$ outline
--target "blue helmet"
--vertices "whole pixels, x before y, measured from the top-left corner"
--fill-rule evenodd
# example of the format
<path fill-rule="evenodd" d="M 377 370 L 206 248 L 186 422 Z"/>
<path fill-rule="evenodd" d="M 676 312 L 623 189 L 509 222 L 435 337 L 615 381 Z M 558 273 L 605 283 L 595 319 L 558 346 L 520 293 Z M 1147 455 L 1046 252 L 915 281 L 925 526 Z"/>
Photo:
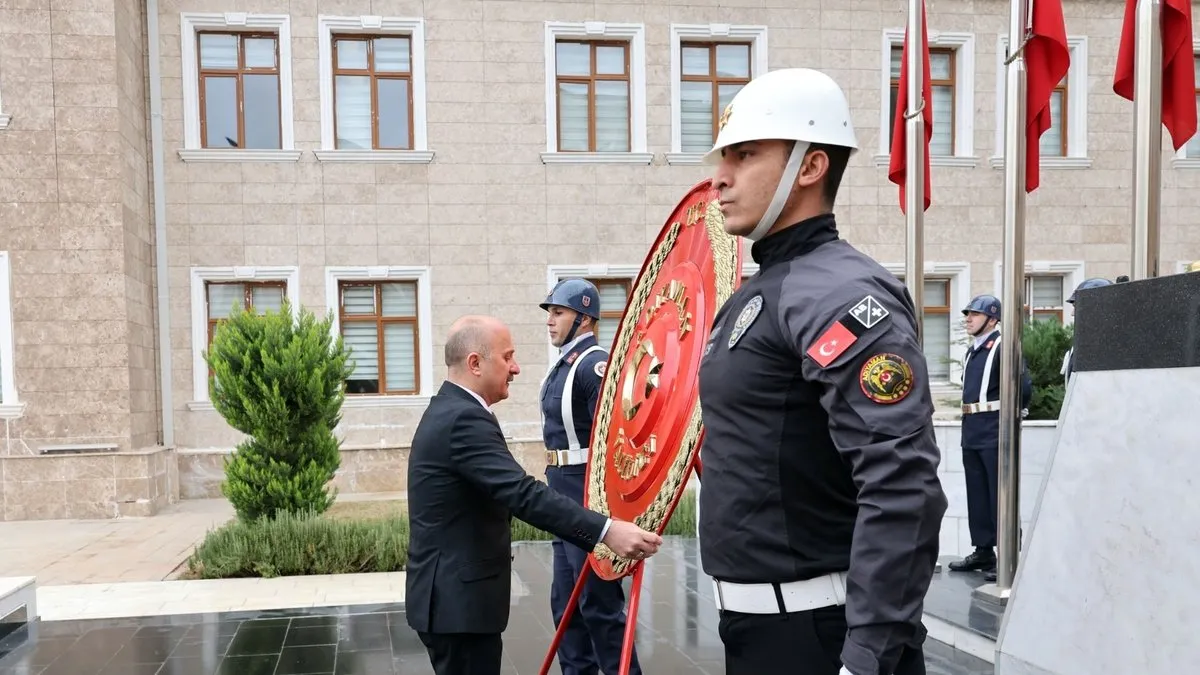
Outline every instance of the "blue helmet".
<path fill-rule="evenodd" d="M 554 288 L 540 306 L 543 310 L 548 310 L 552 306 L 561 306 L 591 317 L 595 320 L 600 320 L 600 300 L 599 293 L 595 285 L 584 279 L 563 279 Z"/>
<path fill-rule="evenodd" d="M 1067 300 L 1068 303 L 1074 304 L 1076 297 L 1076 293 L 1080 290 L 1105 286 L 1112 285 L 1112 282 L 1104 278 L 1090 278 L 1079 284 Z"/>
<path fill-rule="evenodd" d="M 971 300 L 969 304 L 961 311 L 964 316 L 971 312 L 976 312 L 984 314 L 989 318 L 998 321 L 1001 319 L 1001 302 L 994 296 L 985 294 L 977 296 Z"/>

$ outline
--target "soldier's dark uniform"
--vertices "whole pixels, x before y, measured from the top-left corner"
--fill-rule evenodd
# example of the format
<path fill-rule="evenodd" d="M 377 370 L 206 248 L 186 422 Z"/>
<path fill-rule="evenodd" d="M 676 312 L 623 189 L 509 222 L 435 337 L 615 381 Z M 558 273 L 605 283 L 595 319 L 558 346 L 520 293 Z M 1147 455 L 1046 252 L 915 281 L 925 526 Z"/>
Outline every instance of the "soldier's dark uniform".
<path fill-rule="evenodd" d="M 834 216 L 825 214 L 756 241 L 750 252 L 761 269 L 718 311 L 698 376 L 705 429 L 699 536 L 704 571 L 713 578 L 728 675 L 835 675 L 841 662 L 853 675 L 904 675 L 924 673 L 922 607 L 939 552 L 939 531 L 947 503 L 937 473 L 940 458 L 932 422 L 933 405 L 911 299 L 897 277 L 838 237 Z"/>
<path fill-rule="evenodd" d="M 582 505 L 586 483 L 588 448 L 608 354 L 597 342 L 594 333 L 586 333 L 565 344 L 543 383 L 540 399 L 544 443 L 547 448 L 547 484 Z M 570 622 L 558 649 L 558 659 L 563 675 L 618 675 L 626 618 L 624 593 L 619 581 L 605 581 L 592 574 L 580 596 L 577 612 Z M 556 625 L 562 621 L 568 601 L 586 561 L 587 552 L 556 537 L 553 541 L 553 578 L 551 590 L 552 615 Z M 599 317 L 599 295 L 588 285 L 589 307 L 583 307 L 569 285 L 562 285 L 542 304 L 543 308 L 556 304 Z M 636 652 L 631 661 L 630 675 L 641 675 Z"/>
<path fill-rule="evenodd" d="M 995 580 L 998 498 L 998 464 L 1000 420 L 1001 332 L 998 325 L 987 334 L 979 336 L 967 349 L 963 377 L 961 435 L 962 456 L 968 505 L 968 524 L 974 551 L 960 561 L 951 562 L 948 566 L 952 571 L 983 571 L 988 580 Z M 975 297 L 961 313 L 977 312 L 999 321 L 1001 314 L 1001 302 L 993 296 L 985 295 Z M 1023 366 L 1021 386 L 1021 407 L 1028 408 L 1032 395 L 1032 382 Z"/>

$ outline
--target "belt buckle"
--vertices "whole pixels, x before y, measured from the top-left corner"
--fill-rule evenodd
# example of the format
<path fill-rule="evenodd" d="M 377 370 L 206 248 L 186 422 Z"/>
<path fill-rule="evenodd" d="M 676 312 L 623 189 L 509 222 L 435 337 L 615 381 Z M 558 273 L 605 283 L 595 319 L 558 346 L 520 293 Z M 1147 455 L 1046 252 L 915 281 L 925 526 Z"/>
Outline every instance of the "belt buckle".
<path fill-rule="evenodd" d="M 552 450 L 547 450 L 547 461 L 548 465 L 553 466 L 559 466 L 559 456 L 558 451 Z"/>

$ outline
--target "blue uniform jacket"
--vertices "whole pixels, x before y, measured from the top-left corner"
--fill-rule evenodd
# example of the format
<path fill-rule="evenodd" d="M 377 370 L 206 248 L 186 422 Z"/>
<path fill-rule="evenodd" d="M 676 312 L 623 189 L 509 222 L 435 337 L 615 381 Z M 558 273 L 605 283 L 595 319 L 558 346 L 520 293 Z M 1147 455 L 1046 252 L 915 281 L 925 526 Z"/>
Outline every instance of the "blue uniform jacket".
<path fill-rule="evenodd" d="M 543 442 L 549 450 L 569 450 L 569 440 L 565 428 L 562 411 L 562 402 L 565 384 L 572 366 L 577 362 L 571 393 L 573 425 L 580 448 L 589 447 L 600 390 L 608 359 L 608 352 L 602 348 L 583 355 L 585 351 L 598 344 L 593 334 L 587 334 L 566 345 L 558 360 L 548 373 L 542 387 L 540 398 L 540 407 L 543 418 Z"/>
<path fill-rule="evenodd" d="M 993 353 L 986 392 L 986 401 L 998 401 L 1000 397 L 1001 356 L 1000 350 L 1000 330 L 994 330 L 976 350 L 974 343 L 968 348 L 964 370 L 962 404 L 980 403 L 980 392 L 989 356 Z M 999 410 L 962 415 L 962 447 L 977 449 L 996 448 L 999 442 Z M 1023 409 L 1028 407 L 1032 396 L 1032 381 L 1022 359 L 1021 405 Z"/>

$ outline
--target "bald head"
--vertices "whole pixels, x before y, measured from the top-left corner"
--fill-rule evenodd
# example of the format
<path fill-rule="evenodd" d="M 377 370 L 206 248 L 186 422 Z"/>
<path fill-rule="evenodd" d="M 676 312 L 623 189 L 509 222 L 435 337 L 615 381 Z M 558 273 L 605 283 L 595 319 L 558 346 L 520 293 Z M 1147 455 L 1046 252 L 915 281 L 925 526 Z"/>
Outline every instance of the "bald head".
<path fill-rule="evenodd" d="M 445 362 L 448 367 L 455 369 L 464 367 L 469 356 L 474 352 L 485 360 L 490 356 L 492 344 L 499 329 L 503 328 L 503 323 L 493 317 L 481 316 L 464 316 L 455 321 L 451 326 L 445 346 Z"/>
<path fill-rule="evenodd" d="M 520 370 L 515 358 L 511 332 L 501 320 L 488 316 L 463 316 L 451 325 L 445 346 L 445 362 L 449 369 L 450 380 L 477 393 L 491 405 L 507 397 L 509 383 Z"/>

